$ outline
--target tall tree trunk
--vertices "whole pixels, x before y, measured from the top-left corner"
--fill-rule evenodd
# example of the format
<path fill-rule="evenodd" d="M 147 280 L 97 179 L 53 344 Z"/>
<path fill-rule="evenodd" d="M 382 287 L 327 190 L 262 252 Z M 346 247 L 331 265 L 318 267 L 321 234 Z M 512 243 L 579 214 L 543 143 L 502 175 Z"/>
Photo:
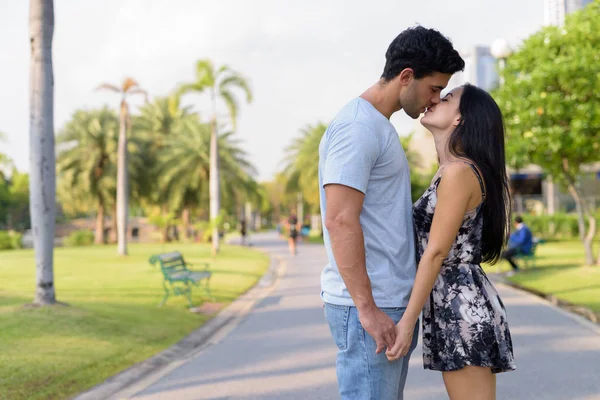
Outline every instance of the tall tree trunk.
<path fill-rule="evenodd" d="M 112 244 L 117 243 L 117 213 L 116 202 L 113 211 L 111 222 L 111 226 L 109 242 Z"/>
<path fill-rule="evenodd" d="M 95 235 L 95 244 L 105 244 L 104 231 L 105 208 L 103 201 L 99 199 L 98 204 L 98 209 L 96 218 Z"/>
<path fill-rule="evenodd" d="M 302 192 L 299 192 L 297 196 L 297 217 L 298 223 L 302 226 L 304 222 L 304 200 Z"/>
<path fill-rule="evenodd" d="M 34 304 L 46 305 L 56 303 L 53 268 L 53 254 L 55 227 L 56 198 L 55 185 L 55 153 L 53 111 L 54 90 L 52 56 L 52 46 L 54 23 L 53 0 L 31 0 L 29 17 L 31 62 L 30 63 L 30 209 L 36 264 L 36 290 Z"/>
<path fill-rule="evenodd" d="M 218 220 L 220 208 L 219 164 L 218 149 L 218 138 L 216 114 L 212 118 L 211 128 L 210 157 L 209 190 L 210 200 L 210 219 L 213 226 L 212 231 L 212 255 L 215 257 L 219 250 L 219 230 L 217 222 Z"/>
<path fill-rule="evenodd" d="M 583 209 L 581 205 L 581 200 L 576 200 L 575 202 L 576 204 L 576 209 L 578 220 L 577 218 L 578 226 L 578 231 L 580 238 L 580 239 L 583 243 L 585 240 L 586 235 L 585 228 L 585 217 Z M 579 196 L 575 190 L 575 189 L 572 190 L 576 193 L 575 194 L 571 193 L 573 197 L 578 196 L 578 199 L 579 199 Z M 569 188 L 569 191 L 571 191 L 571 188 Z"/>
<path fill-rule="evenodd" d="M 184 236 L 186 239 L 190 239 L 191 235 L 190 234 L 190 209 L 189 207 L 185 207 L 182 212 L 182 223 L 184 232 Z"/>
<path fill-rule="evenodd" d="M 568 185 L 567 187 L 569 192 L 572 196 L 577 206 L 579 231 L 582 240 L 584 245 L 586 265 L 592 266 L 595 262 L 592 244 L 596 229 L 596 224 L 595 217 L 577 188 L 575 178 L 571 173 L 568 160 L 563 158 L 562 169 Z M 587 218 L 589 222 L 589 229 L 586 235 L 584 219 Z"/>
<path fill-rule="evenodd" d="M 594 215 L 590 213 L 585 201 L 574 185 L 571 180 L 569 180 L 568 189 L 573 198 L 576 203 L 580 221 L 579 224 L 580 234 L 583 238 L 583 242 L 585 253 L 585 259 L 586 265 L 593 265 L 595 260 L 594 259 L 592 243 L 596 230 L 596 223 Z M 590 225 L 587 234 L 585 234 L 585 223 L 582 227 L 582 220 L 587 217 Z M 584 235 L 581 235 L 582 231 Z"/>
<path fill-rule="evenodd" d="M 164 219 L 164 225 L 162 229 L 162 233 L 161 237 L 162 243 L 165 243 L 170 241 L 170 240 L 169 236 L 170 224 L 168 220 L 168 206 L 165 204 L 163 204 L 162 209 L 162 215 Z"/>
<path fill-rule="evenodd" d="M 128 113 L 127 104 L 124 99 L 121 103 L 120 120 L 120 128 L 118 144 L 117 188 L 117 223 L 118 255 L 127 255 L 127 242 L 128 198 L 128 185 L 127 162 L 127 125 Z"/>

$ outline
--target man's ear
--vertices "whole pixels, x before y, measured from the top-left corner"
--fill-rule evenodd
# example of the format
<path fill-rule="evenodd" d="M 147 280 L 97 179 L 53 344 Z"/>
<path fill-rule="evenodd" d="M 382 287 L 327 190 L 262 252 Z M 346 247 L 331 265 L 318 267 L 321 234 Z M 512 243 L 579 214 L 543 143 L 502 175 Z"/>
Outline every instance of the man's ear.
<path fill-rule="evenodd" d="M 399 76 L 400 83 L 404 86 L 406 86 L 411 83 L 414 78 L 414 73 L 413 69 L 409 68 L 404 68 L 406 69 L 402 70 Z"/>

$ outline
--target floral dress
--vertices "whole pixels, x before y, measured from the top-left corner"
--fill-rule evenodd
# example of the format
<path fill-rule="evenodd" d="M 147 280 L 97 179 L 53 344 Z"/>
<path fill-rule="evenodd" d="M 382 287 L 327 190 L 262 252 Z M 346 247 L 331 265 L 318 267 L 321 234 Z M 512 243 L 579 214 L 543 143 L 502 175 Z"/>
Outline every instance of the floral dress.
<path fill-rule="evenodd" d="M 485 189 L 480 173 L 472 164 L 468 163 L 479 180 L 482 191 L 483 201 L 476 209 L 467 213 L 447 257 L 444 261 L 430 296 L 423 309 L 423 347 L 424 367 L 431 370 L 448 371 L 458 370 L 466 366 L 490 367 L 493 373 L 515 370 L 512 341 L 506 316 L 506 310 L 495 288 L 488 279 L 480 265 L 482 260 L 481 247 L 483 220 L 482 206 L 485 201 Z M 437 200 L 437 188 L 442 178 L 441 174 L 419 199 L 414 203 L 413 212 L 418 262 L 427 246 Z"/>

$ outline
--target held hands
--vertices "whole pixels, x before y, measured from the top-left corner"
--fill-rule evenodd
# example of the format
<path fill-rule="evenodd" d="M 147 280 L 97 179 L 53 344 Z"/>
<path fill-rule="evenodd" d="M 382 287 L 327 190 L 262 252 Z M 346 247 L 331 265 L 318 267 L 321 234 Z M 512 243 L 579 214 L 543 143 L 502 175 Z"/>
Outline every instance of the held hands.
<path fill-rule="evenodd" d="M 375 340 L 377 345 L 376 354 L 380 354 L 385 348 L 390 349 L 394 345 L 396 338 L 396 328 L 391 318 L 378 308 L 374 306 L 368 309 L 359 310 L 359 317 L 361 325 L 370 336 Z"/>
<path fill-rule="evenodd" d="M 412 343 L 415 326 L 415 322 L 403 317 L 395 328 L 395 342 L 393 346 L 388 346 L 385 354 L 390 362 L 398 359 L 407 355 L 410 349 Z"/>

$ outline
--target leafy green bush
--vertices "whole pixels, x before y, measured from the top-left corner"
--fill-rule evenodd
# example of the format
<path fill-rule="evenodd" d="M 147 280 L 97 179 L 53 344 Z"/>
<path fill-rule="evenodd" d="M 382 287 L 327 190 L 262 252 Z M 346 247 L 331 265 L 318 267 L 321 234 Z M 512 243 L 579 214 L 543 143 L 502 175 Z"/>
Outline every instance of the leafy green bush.
<path fill-rule="evenodd" d="M 523 215 L 523 220 L 529 227 L 535 236 L 546 239 L 565 239 L 576 238 L 579 236 L 578 225 L 578 219 L 577 214 L 558 213 L 553 215 L 544 215 L 540 216 L 528 215 Z M 586 229 L 588 226 L 588 221 L 586 220 Z"/>
<path fill-rule="evenodd" d="M 23 248 L 23 242 L 22 244 L 23 234 L 21 233 L 15 232 L 11 232 L 10 235 L 11 239 L 12 249 L 19 249 Z"/>
<path fill-rule="evenodd" d="M 22 248 L 22 240 L 23 236 L 21 233 L 10 231 L 0 231 L 0 250 L 6 250 L 17 249 Z"/>
<path fill-rule="evenodd" d="M 79 230 L 74 232 L 73 232 L 66 238 L 64 242 L 65 246 L 74 247 L 88 246 L 94 244 L 94 233 L 90 231 L 86 230 Z"/>

